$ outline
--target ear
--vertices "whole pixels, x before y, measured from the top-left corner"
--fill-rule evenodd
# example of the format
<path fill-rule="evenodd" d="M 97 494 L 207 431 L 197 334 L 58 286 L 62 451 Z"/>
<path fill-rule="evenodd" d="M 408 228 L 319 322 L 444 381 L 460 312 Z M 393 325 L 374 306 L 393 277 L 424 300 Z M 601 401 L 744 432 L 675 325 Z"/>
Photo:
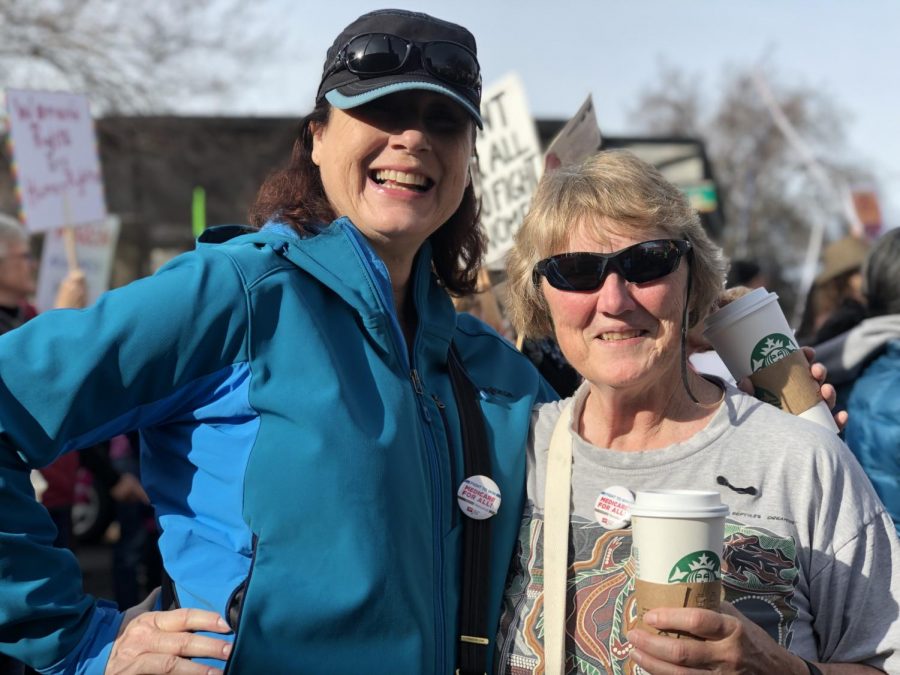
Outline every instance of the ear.
<path fill-rule="evenodd" d="M 310 122 L 310 131 L 312 139 L 311 160 L 316 166 L 320 166 L 320 158 L 322 138 L 324 131 L 324 126 L 315 122 Z"/>

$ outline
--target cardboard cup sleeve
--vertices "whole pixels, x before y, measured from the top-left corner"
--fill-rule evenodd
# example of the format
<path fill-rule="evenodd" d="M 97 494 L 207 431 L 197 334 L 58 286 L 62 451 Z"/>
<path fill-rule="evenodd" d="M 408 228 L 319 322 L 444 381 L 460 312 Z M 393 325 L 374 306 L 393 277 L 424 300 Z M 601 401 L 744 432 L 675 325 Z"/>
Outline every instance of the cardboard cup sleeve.
<path fill-rule="evenodd" d="M 809 365 L 802 351 L 794 351 L 780 360 L 753 373 L 750 377 L 756 391 L 757 397 L 795 415 L 806 411 L 822 401 L 818 384 L 809 372 Z"/>
<path fill-rule="evenodd" d="M 718 611 L 722 592 L 721 581 L 662 584 L 645 581 L 635 578 L 635 592 L 637 607 L 637 621 L 636 626 L 653 634 L 664 635 L 677 638 L 700 639 L 690 634 L 677 631 L 660 631 L 643 623 L 643 617 L 649 610 L 662 607 L 698 607 Z"/>

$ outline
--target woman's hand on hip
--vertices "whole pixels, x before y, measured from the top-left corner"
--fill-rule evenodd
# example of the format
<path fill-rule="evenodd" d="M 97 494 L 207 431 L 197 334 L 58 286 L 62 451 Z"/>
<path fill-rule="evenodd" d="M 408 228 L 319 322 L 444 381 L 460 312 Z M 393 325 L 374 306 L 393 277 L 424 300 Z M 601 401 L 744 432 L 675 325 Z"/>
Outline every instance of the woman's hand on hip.
<path fill-rule="evenodd" d="M 629 632 L 628 637 L 632 647 L 631 659 L 645 671 L 654 675 L 685 675 L 702 672 L 731 673 L 770 675 L 807 675 L 808 671 L 803 661 L 775 643 L 765 631 L 742 615 L 728 603 L 722 602 L 721 613 L 700 608 L 659 608 L 646 613 L 644 621 L 660 630 L 679 631 L 697 636 L 700 640 L 653 635 L 646 631 L 636 629 Z"/>
<path fill-rule="evenodd" d="M 180 609 L 165 611 L 149 611 L 155 604 L 159 593 L 158 588 L 140 604 L 126 611 L 105 670 L 105 675 L 218 675 L 223 671 L 189 660 L 196 657 L 203 657 L 227 660 L 231 652 L 231 644 L 226 641 L 195 634 L 199 631 L 229 633 L 230 629 L 224 619 L 214 612 L 196 609 Z"/>

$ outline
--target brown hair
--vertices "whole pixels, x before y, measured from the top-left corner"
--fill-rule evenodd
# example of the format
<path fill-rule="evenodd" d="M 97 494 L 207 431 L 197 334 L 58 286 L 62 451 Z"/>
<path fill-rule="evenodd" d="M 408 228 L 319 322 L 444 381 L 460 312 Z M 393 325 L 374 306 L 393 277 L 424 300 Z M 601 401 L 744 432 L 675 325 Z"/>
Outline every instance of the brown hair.
<path fill-rule="evenodd" d="M 260 228 L 268 221 L 274 219 L 284 223 L 301 233 L 308 233 L 310 226 L 331 222 L 336 216 L 325 192 L 318 166 L 312 161 L 313 127 L 317 125 L 327 125 L 332 106 L 324 99 L 299 123 L 299 131 L 287 166 L 270 174 L 262 185 L 250 213 L 250 223 Z M 480 206 L 471 183 L 466 188 L 461 202 L 454 214 L 431 236 L 433 268 L 443 286 L 453 295 L 468 295 L 476 290 L 478 270 L 487 246 L 485 233 L 479 222 Z"/>
<path fill-rule="evenodd" d="M 868 303 L 870 316 L 877 316 L 887 314 L 900 314 L 900 229 L 894 229 L 883 235 L 880 239 L 876 241 L 864 265 L 864 277 L 863 288 Z"/>

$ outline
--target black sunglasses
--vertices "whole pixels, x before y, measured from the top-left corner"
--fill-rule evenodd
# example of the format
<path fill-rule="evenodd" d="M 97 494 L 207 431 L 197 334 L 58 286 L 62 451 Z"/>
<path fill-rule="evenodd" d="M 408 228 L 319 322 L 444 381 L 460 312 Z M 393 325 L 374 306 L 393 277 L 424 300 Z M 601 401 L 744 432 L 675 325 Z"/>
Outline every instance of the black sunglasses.
<path fill-rule="evenodd" d="M 534 283 L 538 284 L 541 276 L 545 276 L 552 287 L 565 291 L 593 291 L 599 288 L 609 271 L 615 271 L 628 282 L 643 283 L 661 278 L 675 271 L 681 258 L 693 249 L 689 241 L 661 239 L 642 242 L 609 254 L 583 252 L 565 253 L 549 257 L 537 263 L 533 273 Z"/>
<path fill-rule="evenodd" d="M 339 51 L 334 65 L 328 75 L 338 71 L 342 66 L 352 73 L 361 77 L 372 77 L 389 74 L 403 69 L 412 53 L 416 51 L 425 70 L 436 77 L 452 85 L 480 90 L 481 84 L 480 68 L 475 54 L 463 45 L 448 41 L 417 42 L 386 33 L 366 33 L 353 38 Z"/>

